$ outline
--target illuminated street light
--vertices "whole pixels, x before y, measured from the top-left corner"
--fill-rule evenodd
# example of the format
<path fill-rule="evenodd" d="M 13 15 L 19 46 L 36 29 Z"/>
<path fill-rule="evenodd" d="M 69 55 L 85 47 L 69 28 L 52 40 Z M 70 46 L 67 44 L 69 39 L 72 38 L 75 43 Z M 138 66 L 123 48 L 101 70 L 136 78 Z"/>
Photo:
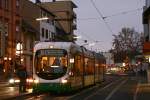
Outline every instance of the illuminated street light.
<path fill-rule="evenodd" d="M 81 39 L 83 37 L 79 36 L 76 36 L 72 38 L 76 39 Z"/>
<path fill-rule="evenodd" d="M 7 59 L 7 57 L 4 57 L 4 61 L 8 60 Z"/>
<path fill-rule="evenodd" d="M 36 18 L 37 21 L 48 20 L 50 18 L 46 17 L 41 17 L 43 18 Z"/>
<path fill-rule="evenodd" d="M 8 60 L 12 60 L 13 59 L 9 57 Z"/>

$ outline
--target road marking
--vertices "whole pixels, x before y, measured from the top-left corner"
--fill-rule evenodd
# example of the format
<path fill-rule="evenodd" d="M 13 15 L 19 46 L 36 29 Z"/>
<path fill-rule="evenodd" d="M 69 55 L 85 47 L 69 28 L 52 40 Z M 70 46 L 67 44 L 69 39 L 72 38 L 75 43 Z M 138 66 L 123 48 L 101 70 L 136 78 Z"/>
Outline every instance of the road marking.
<path fill-rule="evenodd" d="M 137 95 L 139 91 L 140 81 L 138 81 L 137 87 L 135 92 L 134 95 L 133 100 L 137 100 Z"/>
<path fill-rule="evenodd" d="M 127 79 L 121 82 L 122 83 L 118 85 L 120 86 L 118 86 L 114 89 L 113 90 L 105 99 L 105 100 L 109 100 L 118 89 L 127 81 Z"/>
<path fill-rule="evenodd" d="M 84 100 L 87 100 L 99 92 L 104 90 L 105 89 L 109 87 L 113 84 L 118 82 L 119 81 L 123 79 L 118 79 L 120 80 L 117 80 L 109 84 L 104 87 L 99 89 L 100 90 L 96 90 L 98 91 L 86 97 Z"/>

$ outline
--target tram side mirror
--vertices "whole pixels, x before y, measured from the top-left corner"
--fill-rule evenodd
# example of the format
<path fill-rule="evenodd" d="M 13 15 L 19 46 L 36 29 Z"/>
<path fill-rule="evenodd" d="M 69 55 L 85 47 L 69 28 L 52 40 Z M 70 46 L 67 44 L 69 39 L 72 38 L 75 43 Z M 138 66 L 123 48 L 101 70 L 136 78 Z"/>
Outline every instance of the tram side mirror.
<path fill-rule="evenodd" d="M 74 61 L 74 58 L 71 58 L 70 60 L 70 64 L 71 62 L 73 65 Z"/>

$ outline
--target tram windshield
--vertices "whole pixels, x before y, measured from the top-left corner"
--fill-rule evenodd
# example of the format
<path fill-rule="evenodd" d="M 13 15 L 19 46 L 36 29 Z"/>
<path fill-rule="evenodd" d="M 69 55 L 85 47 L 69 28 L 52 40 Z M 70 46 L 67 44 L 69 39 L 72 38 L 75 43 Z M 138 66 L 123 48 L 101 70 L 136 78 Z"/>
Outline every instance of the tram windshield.
<path fill-rule="evenodd" d="M 45 50 L 38 50 L 35 55 L 35 63 L 34 65 L 36 74 L 40 77 L 44 79 L 56 79 L 63 76 L 66 73 L 67 69 L 67 52 L 66 50 L 54 49 L 45 49 L 47 50 L 43 49 Z"/>

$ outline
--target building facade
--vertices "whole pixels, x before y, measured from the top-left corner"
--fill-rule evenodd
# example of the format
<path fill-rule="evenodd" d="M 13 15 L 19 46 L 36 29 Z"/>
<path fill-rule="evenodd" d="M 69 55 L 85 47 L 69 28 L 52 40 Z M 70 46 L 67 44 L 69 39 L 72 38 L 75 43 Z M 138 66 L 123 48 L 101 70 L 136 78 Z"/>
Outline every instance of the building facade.
<path fill-rule="evenodd" d="M 3 70 L 6 76 L 10 76 L 9 75 L 13 70 L 12 65 L 14 60 L 16 56 L 16 43 L 20 40 L 19 36 L 20 38 L 20 16 L 19 12 L 20 6 L 20 0 L 0 0 L 0 56 L 3 61 Z"/>
<path fill-rule="evenodd" d="M 112 58 L 114 58 L 112 53 L 108 52 L 102 52 L 102 53 L 106 59 L 106 65 L 109 66 L 114 65 L 114 59 Z"/>
<path fill-rule="evenodd" d="M 143 8 L 143 19 L 144 33 L 144 38 L 143 53 L 144 55 L 148 62 L 149 61 L 150 63 L 150 16 L 149 18 L 150 14 L 150 0 L 146 0 L 146 3 L 144 7 Z"/>
<path fill-rule="evenodd" d="M 22 38 L 21 38 L 23 49 L 23 53 L 19 56 L 21 56 L 22 62 L 26 67 L 29 75 L 33 74 L 32 73 L 32 66 L 33 50 L 35 42 L 36 41 L 52 41 L 54 37 L 53 37 L 56 33 L 55 25 L 54 20 L 53 20 L 55 16 L 50 12 L 34 3 L 28 0 L 21 0 L 21 4 L 20 2 L 21 8 L 20 13 L 22 17 L 22 23 L 21 28 L 22 26 Z M 47 17 L 50 19 L 43 20 L 39 20 L 40 18 L 44 18 L 42 17 Z"/>
<path fill-rule="evenodd" d="M 68 38 L 65 40 L 69 41 L 74 41 L 74 29 L 75 31 L 77 27 L 76 22 L 76 13 L 74 12 L 74 8 L 78 8 L 77 7 L 72 1 L 59 1 L 53 0 L 53 2 L 41 2 L 37 4 L 44 8 L 53 13 L 56 17 L 55 18 L 56 23 L 57 21 L 56 27 L 57 35 L 59 39 L 57 40 L 61 40 L 61 37 L 64 36 L 62 37 L 66 36 Z M 63 33 L 62 31 L 59 31 L 59 29 L 63 29 Z M 62 39 L 63 40 L 64 40 L 66 39 Z"/>
<path fill-rule="evenodd" d="M 15 68 L 14 63 L 16 61 L 25 65 L 29 75 L 32 74 L 32 67 L 33 49 L 35 41 L 73 41 L 74 31 L 75 28 L 76 30 L 76 15 L 72 9 L 78 7 L 71 1 L 58 1 L 52 0 L 56 2 L 53 2 L 41 3 L 40 0 L 36 0 L 39 2 L 33 3 L 32 1 L 28 0 L 0 0 L 0 64 L 2 63 L 4 68 L 0 69 L 3 73 L 4 72 L 7 77 L 11 74 L 15 72 Z M 36 19 L 41 18 L 44 17 L 48 17 L 48 19 L 46 20 L 38 20 Z M 63 38 L 68 35 L 68 38 Z M 51 6 L 50 8 L 48 7 Z"/>

